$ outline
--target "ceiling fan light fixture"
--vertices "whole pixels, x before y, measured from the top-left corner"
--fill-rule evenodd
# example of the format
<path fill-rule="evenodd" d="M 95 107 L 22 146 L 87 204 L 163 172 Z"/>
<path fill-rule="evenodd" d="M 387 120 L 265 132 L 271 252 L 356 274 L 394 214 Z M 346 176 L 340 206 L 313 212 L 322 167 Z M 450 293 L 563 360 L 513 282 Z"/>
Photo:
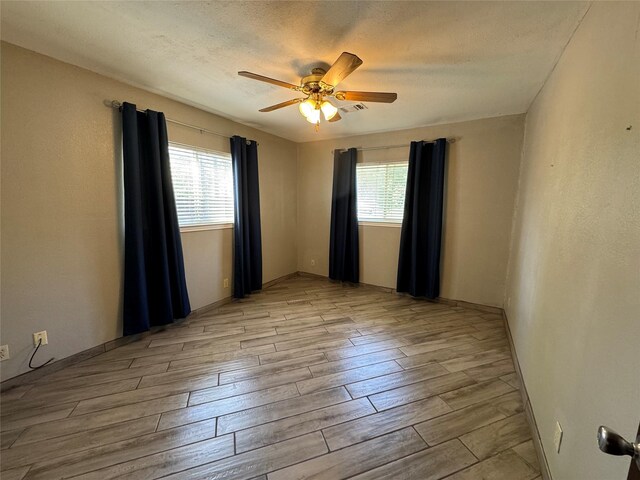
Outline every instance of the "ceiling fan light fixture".
<path fill-rule="evenodd" d="M 305 117 L 308 122 L 314 124 L 318 124 L 320 120 L 320 116 L 321 110 L 317 109 L 313 109 L 310 114 Z"/>
<path fill-rule="evenodd" d="M 314 99 L 310 98 L 309 98 L 299 104 L 299 110 L 302 115 L 306 118 L 307 118 L 311 115 L 316 115 L 312 112 L 316 111 L 316 103 Z M 314 123 L 316 122 L 311 122 Z"/>
<path fill-rule="evenodd" d="M 338 109 L 328 101 L 324 101 L 321 105 L 321 109 L 324 116 L 327 121 L 331 120 L 334 117 L 338 111 Z"/>

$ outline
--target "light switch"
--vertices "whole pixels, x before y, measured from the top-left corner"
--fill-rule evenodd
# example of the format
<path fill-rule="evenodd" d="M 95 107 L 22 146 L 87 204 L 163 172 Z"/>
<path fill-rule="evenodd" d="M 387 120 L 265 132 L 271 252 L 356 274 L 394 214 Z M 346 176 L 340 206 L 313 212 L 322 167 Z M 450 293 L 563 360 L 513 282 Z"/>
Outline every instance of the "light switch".
<path fill-rule="evenodd" d="M 563 435 L 563 431 L 561 426 L 558 421 L 556 424 L 554 435 L 554 445 L 556 449 L 556 452 L 559 453 L 560 451 L 561 444 Z"/>

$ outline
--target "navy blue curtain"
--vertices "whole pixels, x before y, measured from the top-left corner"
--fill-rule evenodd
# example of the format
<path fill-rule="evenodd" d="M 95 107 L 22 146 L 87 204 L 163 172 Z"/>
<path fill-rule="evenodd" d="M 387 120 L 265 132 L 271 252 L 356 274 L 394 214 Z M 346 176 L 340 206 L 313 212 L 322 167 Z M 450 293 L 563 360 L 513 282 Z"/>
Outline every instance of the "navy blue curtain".
<path fill-rule="evenodd" d="M 191 311 L 184 273 L 183 255 L 170 169 L 166 123 L 163 113 L 151 111 L 138 112 L 134 104 L 124 103 L 122 109 L 125 216 L 125 257 L 124 280 L 123 335 L 128 335 L 146 331 L 152 326 L 169 324 L 176 319 L 186 317 Z"/>
<path fill-rule="evenodd" d="M 329 278 L 336 280 L 359 283 L 359 241 L 357 211 L 356 184 L 356 169 L 357 151 L 354 147 L 346 151 L 334 151 L 333 187 L 330 234 Z"/>
<path fill-rule="evenodd" d="M 433 299 L 439 296 L 440 282 L 440 264 L 443 204 L 446 139 L 439 139 L 434 142 L 411 142 L 403 221 L 401 235 L 397 283 L 397 292 L 407 292 L 414 296 Z"/>
<path fill-rule="evenodd" d="M 234 271 L 234 297 L 240 298 L 262 288 L 262 254 L 258 166 L 257 143 L 238 136 L 234 136 L 230 139 L 234 182 Z"/>

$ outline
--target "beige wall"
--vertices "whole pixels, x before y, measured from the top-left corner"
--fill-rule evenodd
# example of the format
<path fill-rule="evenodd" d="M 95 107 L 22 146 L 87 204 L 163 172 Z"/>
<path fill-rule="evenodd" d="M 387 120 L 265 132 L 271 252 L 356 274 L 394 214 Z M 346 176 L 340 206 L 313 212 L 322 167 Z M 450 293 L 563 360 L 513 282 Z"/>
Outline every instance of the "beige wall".
<path fill-rule="evenodd" d="M 625 479 L 630 459 L 604 455 L 598 451 L 595 436 L 599 424 L 606 424 L 633 440 L 640 418 L 640 138 L 640 38 L 638 34 L 640 3 L 594 3 L 527 115 L 523 161 L 508 284 L 507 312 L 524 378 L 553 477 L 559 480 Z M 563 445 L 558 455 L 553 448 L 553 431 L 557 420 L 564 429 Z"/>
<path fill-rule="evenodd" d="M 2 43 L 2 258 L 2 344 L 9 344 L 11 357 L 0 365 L 2 380 L 27 371 L 27 360 L 33 349 L 31 333 L 47 329 L 50 343 L 39 354 L 38 362 L 52 356 L 62 358 L 118 337 L 121 333 L 119 314 L 122 263 L 119 114 L 103 105 L 103 100 L 118 99 L 165 112 L 168 117 L 230 135 L 239 134 L 259 141 L 264 282 L 296 271 L 296 147 L 294 143 L 32 52 Z M 231 277 L 232 231 L 228 229 L 186 233 L 182 234 L 187 281 L 193 309 L 230 296 L 230 289 L 223 288 L 223 279 Z M 229 152 L 228 140 L 169 124 L 169 140 Z"/>
<path fill-rule="evenodd" d="M 496 306 L 503 306 L 506 271 L 522 141 L 524 116 L 516 115 L 399 131 L 300 144 L 298 148 L 298 270 L 328 276 L 329 235 L 333 162 L 332 148 L 365 147 L 404 144 L 408 147 L 359 152 L 359 161 L 369 162 L 407 160 L 410 141 L 443 137 L 457 139 L 448 149 L 443 244 L 443 258 L 441 296 L 448 298 Z M 395 288 L 400 227 L 361 226 L 361 282 Z"/>

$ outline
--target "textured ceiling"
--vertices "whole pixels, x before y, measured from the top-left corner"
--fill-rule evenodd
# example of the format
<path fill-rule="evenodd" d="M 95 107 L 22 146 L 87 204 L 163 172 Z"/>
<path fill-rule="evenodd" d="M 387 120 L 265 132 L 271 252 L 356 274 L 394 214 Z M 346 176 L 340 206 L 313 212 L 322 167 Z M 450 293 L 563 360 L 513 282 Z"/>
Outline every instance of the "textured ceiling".
<path fill-rule="evenodd" d="M 3 40 L 173 98 L 294 141 L 307 141 L 525 112 L 555 63 L 587 8 L 583 2 L 388 2 L 377 1 L 343 2 L 214 2 L 135 2 L 1 1 Z M 238 70 L 247 70 L 296 84 L 313 66 L 329 66 L 343 50 L 356 53 L 365 63 L 340 85 L 340 89 L 398 92 L 398 100 L 392 104 L 367 103 L 369 110 L 345 114 L 339 123 L 322 123 L 319 133 L 299 115 L 295 106 L 270 113 L 259 113 L 257 109 L 296 97 L 297 93 L 237 76 Z"/>

